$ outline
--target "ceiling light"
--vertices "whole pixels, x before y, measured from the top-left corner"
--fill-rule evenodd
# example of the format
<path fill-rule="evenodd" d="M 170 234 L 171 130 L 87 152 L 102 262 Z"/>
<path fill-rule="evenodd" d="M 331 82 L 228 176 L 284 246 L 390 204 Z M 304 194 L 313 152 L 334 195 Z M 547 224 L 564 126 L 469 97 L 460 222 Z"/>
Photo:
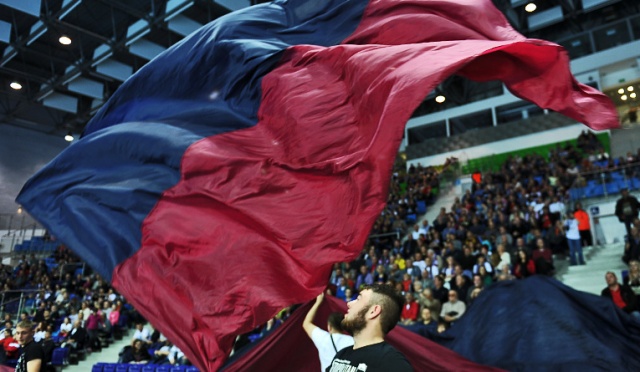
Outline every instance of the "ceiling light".
<path fill-rule="evenodd" d="M 525 6 L 525 11 L 530 13 L 535 11 L 537 9 L 537 5 L 536 7 L 535 3 L 530 3 Z"/>
<path fill-rule="evenodd" d="M 71 132 L 67 133 L 64 138 L 66 142 L 71 142 L 75 139 L 74 138 Z"/>
<path fill-rule="evenodd" d="M 619 94 L 624 94 L 625 90 L 624 92 L 624 88 L 620 88 L 618 91 Z"/>
<path fill-rule="evenodd" d="M 628 99 L 627 95 L 623 95 L 619 98 L 621 98 L 621 100 L 626 101 Z"/>
<path fill-rule="evenodd" d="M 21 206 L 19 206 L 17 210 L 17 214 L 22 214 L 23 210 Z"/>
<path fill-rule="evenodd" d="M 64 35 L 59 38 L 59 43 L 63 45 L 70 45 L 72 41 L 68 36 L 67 36 Z"/>
<path fill-rule="evenodd" d="M 439 103 L 443 103 L 446 99 L 443 95 L 438 95 L 435 99 L 436 102 Z"/>
<path fill-rule="evenodd" d="M 22 89 L 22 85 L 19 83 L 15 81 L 10 83 L 10 87 L 15 90 L 20 90 Z"/>
<path fill-rule="evenodd" d="M 635 92 L 630 94 L 630 98 L 635 99 L 636 97 L 636 93 Z"/>
<path fill-rule="evenodd" d="M 630 92 L 633 92 L 634 91 L 634 87 L 633 86 L 629 86 L 628 88 L 627 86 L 627 90 Z"/>

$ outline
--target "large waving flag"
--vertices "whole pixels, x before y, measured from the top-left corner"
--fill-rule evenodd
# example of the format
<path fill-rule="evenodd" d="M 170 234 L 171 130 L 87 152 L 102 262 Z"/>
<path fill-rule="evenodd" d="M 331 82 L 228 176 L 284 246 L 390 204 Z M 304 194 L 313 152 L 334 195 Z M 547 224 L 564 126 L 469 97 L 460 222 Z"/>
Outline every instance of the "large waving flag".
<path fill-rule="evenodd" d="M 551 278 L 543 276 L 533 276 L 527 279 L 497 283 L 482 293 L 465 314 L 445 335 L 446 337 L 436 341 L 465 357 L 476 362 L 499 367 L 511 371 L 640 371 L 640 321 L 622 311 L 610 299 L 575 290 Z"/>
<path fill-rule="evenodd" d="M 212 371 L 224 362 L 236 334 L 246 332 L 270 318 L 283 306 L 313 299 L 323 288 L 333 263 L 357 257 L 373 222 L 385 204 L 389 177 L 406 121 L 424 97 L 449 75 L 456 73 L 478 80 L 501 79 L 515 95 L 565 114 L 598 130 L 618 125 L 614 106 L 604 95 L 575 81 L 569 71 L 567 54 L 560 46 L 544 41 L 527 39 L 513 30 L 489 0 L 328 0 L 324 1 L 282 0 L 237 11 L 206 25 L 147 64 L 122 85 L 88 125 L 84 137 L 57 157 L 27 183 L 16 200 L 55 235 L 115 286 L 149 320 L 180 347 L 199 368 Z"/>

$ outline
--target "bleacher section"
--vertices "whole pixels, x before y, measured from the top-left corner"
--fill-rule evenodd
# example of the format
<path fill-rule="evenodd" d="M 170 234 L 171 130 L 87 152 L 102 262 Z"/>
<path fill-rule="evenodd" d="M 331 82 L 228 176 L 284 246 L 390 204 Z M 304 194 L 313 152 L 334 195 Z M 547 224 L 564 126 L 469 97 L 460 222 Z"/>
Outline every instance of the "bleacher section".
<path fill-rule="evenodd" d="M 129 364 L 107 363 L 97 363 L 92 368 L 91 372 L 198 372 L 199 370 L 193 366 L 182 366 L 160 365 L 147 364 L 143 365 L 139 364 Z"/>
<path fill-rule="evenodd" d="M 430 139 L 418 144 L 409 145 L 406 149 L 407 160 L 416 159 L 471 147 L 493 142 L 545 131 L 575 124 L 574 120 L 557 113 L 550 113 L 547 115 L 534 117 L 500 125 L 501 126 L 471 130 L 461 134 L 445 138 L 436 138 Z"/>
<path fill-rule="evenodd" d="M 53 241 L 47 241 L 44 237 L 41 236 L 37 237 L 33 237 L 32 239 L 23 241 L 23 242 L 14 246 L 14 253 L 52 253 L 59 247 L 60 243 Z"/>
<path fill-rule="evenodd" d="M 640 189 L 640 180 L 637 176 L 629 177 L 625 175 L 624 170 L 617 170 L 619 171 L 604 172 L 604 171 L 594 178 L 586 181 L 586 185 L 581 187 L 574 187 L 569 190 L 570 196 L 572 200 L 577 200 L 587 198 L 593 198 L 618 194 L 622 189 L 626 188 L 630 190 L 636 190 Z M 602 166 L 606 166 L 606 164 L 599 164 L 596 161 L 595 165 Z"/>

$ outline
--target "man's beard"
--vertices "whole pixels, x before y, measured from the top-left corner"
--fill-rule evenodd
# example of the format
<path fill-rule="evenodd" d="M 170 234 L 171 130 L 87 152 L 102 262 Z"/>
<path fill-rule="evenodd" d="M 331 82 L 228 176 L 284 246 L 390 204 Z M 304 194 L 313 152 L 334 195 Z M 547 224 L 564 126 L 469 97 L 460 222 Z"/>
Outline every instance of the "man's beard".
<path fill-rule="evenodd" d="M 366 320 L 365 315 L 369 310 L 371 306 L 367 306 L 359 311 L 353 319 L 347 319 L 346 317 L 342 320 L 341 325 L 343 330 L 353 335 L 357 334 L 366 327 Z"/>

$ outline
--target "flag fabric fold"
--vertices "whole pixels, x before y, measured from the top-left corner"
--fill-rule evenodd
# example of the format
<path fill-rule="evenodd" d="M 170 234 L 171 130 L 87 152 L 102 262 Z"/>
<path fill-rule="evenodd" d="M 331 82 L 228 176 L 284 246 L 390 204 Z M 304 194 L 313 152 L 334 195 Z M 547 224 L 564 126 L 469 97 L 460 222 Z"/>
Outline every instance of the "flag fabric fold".
<path fill-rule="evenodd" d="M 478 80 L 500 79 L 516 95 L 602 130 L 618 124 L 613 104 L 600 93 L 576 82 L 569 71 L 567 54 L 558 46 L 541 40 L 528 40 L 514 31 L 490 1 L 374 0 L 313 2 L 290 0 L 250 7 L 212 22 L 158 56 L 125 82 L 88 125 L 85 136 L 28 181 L 16 201 L 114 285 L 148 319 L 203 370 L 216 370 L 228 356 L 234 337 L 266 321 L 282 307 L 311 299 L 323 289 L 332 264 L 357 257 L 375 220 L 386 202 L 390 172 L 408 119 L 424 97 L 449 75 L 456 73 Z"/>
<path fill-rule="evenodd" d="M 522 280 L 498 283 L 482 293 L 465 314 L 442 338 L 434 341 L 475 362 L 495 366 L 511 371 L 602 371 L 606 370 L 631 371 L 640 370 L 640 322 L 618 308 L 610 299 L 578 291 L 563 284 L 552 278 L 541 276 L 535 276 Z"/>
<path fill-rule="evenodd" d="M 318 371 L 320 367 L 317 350 L 308 335 L 303 331 L 302 324 L 303 320 L 314 301 L 312 301 L 295 310 L 289 318 L 279 327 L 269 334 L 265 338 L 247 346 L 247 350 L 242 350 L 231 358 L 221 370 L 225 372 L 262 370 L 266 371 L 277 370 L 283 366 L 292 371 L 303 372 L 307 371 L 312 372 Z M 397 325 L 388 335 L 387 341 L 405 355 L 415 370 L 423 372 L 470 371 L 476 372 L 487 371 L 501 371 L 500 369 L 482 365 L 470 361 L 447 348 L 403 328 Z M 346 302 L 331 296 L 325 296 L 325 299 L 319 308 L 313 322 L 316 326 L 326 329 L 328 316 L 333 312 L 346 312 Z"/>

